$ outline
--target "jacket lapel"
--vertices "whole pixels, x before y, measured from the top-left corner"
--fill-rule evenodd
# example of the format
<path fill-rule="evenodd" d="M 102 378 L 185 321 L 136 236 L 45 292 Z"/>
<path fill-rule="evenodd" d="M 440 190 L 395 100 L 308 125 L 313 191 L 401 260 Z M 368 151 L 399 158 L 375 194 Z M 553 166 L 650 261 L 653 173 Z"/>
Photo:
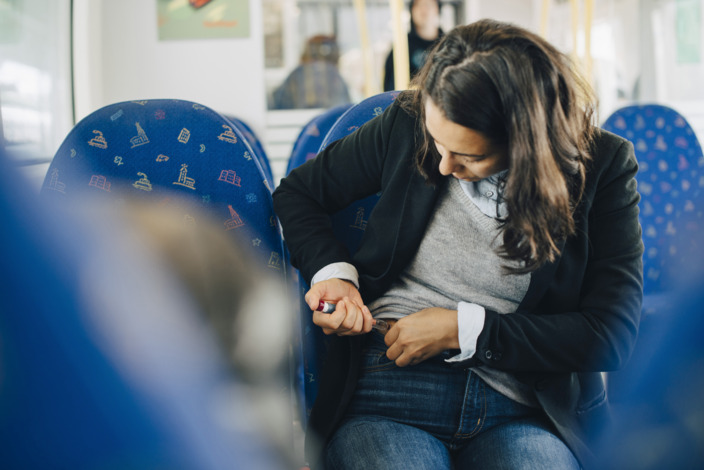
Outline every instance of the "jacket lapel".
<path fill-rule="evenodd" d="M 556 261 L 547 264 L 532 273 L 528 290 L 517 310 L 531 310 L 535 308 L 554 278 L 560 260 L 559 256 Z M 557 243 L 558 250 L 562 253 L 565 247 L 565 241 L 563 240 Z"/>
<path fill-rule="evenodd" d="M 422 240 L 430 218 L 435 207 L 440 193 L 447 184 L 446 180 L 436 187 L 426 184 L 424 178 L 416 172 L 413 172 L 408 184 L 398 227 L 395 244 L 397 248 L 391 258 L 388 271 L 395 277 L 415 255 Z"/>

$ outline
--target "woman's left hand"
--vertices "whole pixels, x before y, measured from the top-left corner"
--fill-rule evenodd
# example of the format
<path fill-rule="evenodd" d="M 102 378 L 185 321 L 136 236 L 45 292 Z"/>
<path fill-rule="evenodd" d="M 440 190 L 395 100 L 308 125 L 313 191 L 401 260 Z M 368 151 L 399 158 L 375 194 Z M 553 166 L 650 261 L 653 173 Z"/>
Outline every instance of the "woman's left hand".
<path fill-rule="evenodd" d="M 457 310 L 452 310 L 434 307 L 422 310 L 398 320 L 385 335 L 385 344 L 389 347 L 386 354 L 390 360 L 394 360 L 397 366 L 401 367 L 417 364 L 448 349 L 459 349 Z"/>

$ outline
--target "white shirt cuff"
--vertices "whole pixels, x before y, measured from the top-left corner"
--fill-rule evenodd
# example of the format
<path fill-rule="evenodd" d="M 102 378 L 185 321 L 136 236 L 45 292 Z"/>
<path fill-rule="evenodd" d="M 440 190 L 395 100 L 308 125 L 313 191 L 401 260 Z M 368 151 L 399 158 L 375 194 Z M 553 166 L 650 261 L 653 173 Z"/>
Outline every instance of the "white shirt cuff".
<path fill-rule="evenodd" d="M 352 282 L 359 289 L 359 277 L 358 272 L 354 265 L 344 262 L 337 262 L 325 266 L 314 275 L 311 281 L 311 286 L 319 282 L 336 278 L 346 280 Z"/>
<path fill-rule="evenodd" d="M 461 353 L 448 359 L 445 362 L 459 362 L 470 358 L 475 354 L 478 337 L 484 327 L 485 317 L 485 311 L 484 307 L 473 303 L 459 302 L 458 307 L 458 337 L 461 349 Z"/>

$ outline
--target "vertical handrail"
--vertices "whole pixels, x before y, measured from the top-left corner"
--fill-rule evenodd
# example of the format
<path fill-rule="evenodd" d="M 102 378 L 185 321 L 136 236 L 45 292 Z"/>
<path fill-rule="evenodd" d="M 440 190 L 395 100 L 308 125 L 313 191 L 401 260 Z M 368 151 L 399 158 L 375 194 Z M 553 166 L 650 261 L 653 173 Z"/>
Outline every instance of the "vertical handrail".
<path fill-rule="evenodd" d="M 571 26 L 572 52 L 573 61 L 578 62 L 579 57 L 578 50 L 578 38 L 579 16 L 579 9 L 578 0 L 570 0 Z"/>
<path fill-rule="evenodd" d="M 356 13 L 361 46 L 363 62 L 364 74 L 365 78 L 363 92 L 365 98 L 369 97 L 376 94 L 376 88 L 374 85 L 372 72 L 373 68 L 371 49 L 366 18 L 366 7 L 365 0 L 354 0 L 354 8 Z"/>
<path fill-rule="evenodd" d="M 393 47 L 394 83 L 395 90 L 404 90 L 408 88 L 410 81 L 410 74 L 409 55 L 407 33 L 402 27 L 401 15 L 403 6 L 403 0 L 389 0 L 389 3 L 392 15 L 392 27 L 394 35 Z"/>
<path fill-rule="evenodd" d="M 589 83 L 593 82 L 592 76 L 593 60 L 591 52 L 591 37 L 593 18 L 593 11 L 594 7 L 593 0 L 585 0 L 585 23 L 584 27 L 585 35 L 585 75 Z"/>
<path fill-rule="evenodd" d="M 592 26 L 593 22 L 594 0 L 583 0 L 584 16 L 584 57 L 580 57 L 578 49 L 578 44 L 580 17 L 580 0 L 570 0 L 571 35 L 572 49 L 570 54 L 573 59 L 575 64 L 580 64 L 582 73 L 588 82 L 592 83 L 593 60 L 591 52 Z M 552 0 L 543 0 L 541 8 L 540 33 L 545 39 L 548 39 L 548 29 L 550 12 L 550 8 Z"/>
<path fill-rule="evenodd" d="M 548 39 L 548 30 L 550 11 L 551 0 L 543 0 L 542 3 L 541 12 L 540 33 L 543 38 Z"/>

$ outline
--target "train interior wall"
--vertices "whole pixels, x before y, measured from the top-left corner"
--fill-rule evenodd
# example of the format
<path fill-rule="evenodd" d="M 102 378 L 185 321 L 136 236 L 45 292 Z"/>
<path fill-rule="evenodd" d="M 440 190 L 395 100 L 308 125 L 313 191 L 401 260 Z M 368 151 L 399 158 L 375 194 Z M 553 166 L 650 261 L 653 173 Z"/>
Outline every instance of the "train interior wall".
<path fill-rule="evenodd" d="M 250 32 L 247 37 L 227 39 L 159 40 L 157 32 L 158 17 L 155 3 L 138 0 L 73 0 L 73 29 L 72 100 L 56 101 L 54 109 L 72 111 L 72 119 L 63 119 L 49 135 L 42 136 L 43 156 L 22 167 L 38 189 L 45 174 L 49 159 L 73 124 L 91 112 L 105 105 L 124 100 L 175 98 L 198 102 L 225 114 L 244 119 L 263 141 L 277 181 L 284 175 L 293 142 L 303 124 L 323 110 L 267 111 L 267 88 L 275 72 L 265 67 L 264 1 L 249 1 Z M 655 102 L 670 105 L 685 115 L 699 135 L 704 135 L 704 90 L 700 86 L 704 71 L 703 63 L 680 63 L 678 57 L 679 31 L 667 26 L 679 21 L 680 2 L 648 0 L 608 0 L 594 2 L 592 37 L 593 76 L 600 100 L 600 120 L 604 120 L 615 108 L 635 102 Z M 469 22 L 486 16 L 513 22 L 536 30 L 540 29 L 542 1 L 497 0 L 492 2 L 465 0 L 459 22 Z M 563 50 L 576 49 L 576 54 L 584 56 L 583 44 L 571 45 L 569 1 L 551 2 L 548 38 Z M 51 11 L 69 0 L 25 2 L 24 15 L 31 15 L 33 8 Z M 40 48 L 13 50 L 12 45 L 0 44 L 0 54 L 20 52 L 24 57 L 41 56 Z M 55 64 L 66 75 L 67 64 Z M 6 133 L 11 126 L 5 111 Z M 699 40 L 704 43 L 704 33 L 699 29 Z M 699 16 L 704 15 L 699 1 L 699 8 Z M 58 9 L 57 14 L 66 15 L 65 11 Z M 6 97 L 0 103 L 7 108 Z M 365 2 L 372 6 L 380 1 Z"/>

